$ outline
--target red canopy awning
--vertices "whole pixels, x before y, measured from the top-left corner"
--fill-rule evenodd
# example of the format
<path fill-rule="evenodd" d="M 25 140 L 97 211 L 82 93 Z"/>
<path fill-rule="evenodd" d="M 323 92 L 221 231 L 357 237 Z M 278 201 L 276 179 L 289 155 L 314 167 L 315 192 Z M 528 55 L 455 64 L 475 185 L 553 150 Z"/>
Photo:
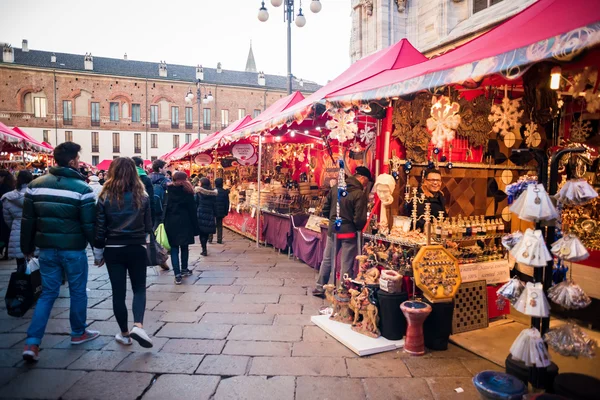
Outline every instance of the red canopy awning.
<path fill-rule="evenodd" d="M 247 125 L 252 121 L 252 117 L 250 115 L 246 115 L 246 116 L 236 121 L 221 131 L 214 134 L 210 135 L 199 143 L 193 148 L 189 150 L 189 155 L 202 153 L 208 150 L 213 149 L 218 146 L 220 142 L 229 136 L 233 133 L 241 129 Z"/>
<path fill-rule="evenodd" d="M 13 131 L 17 133 L 19 136 L 23 137 L 26 142 L 27 147 L 31 150 L 46 153 L 52 153 L 54 148 L 49 144 L 44 142 L 40 142 L 18 127 L 13 127 Z"/>
<path fill-rule="evenodd" d="M 185 144 L 176 149 L 176 151 L 171 152 L 165 160 L 168 161 L 173 161 L 178 160 L 186 156 L 188 152 L 191 148 L 199 143 L 199 142 L 198 138 L 193 141 Z"/>
<path fill-rule="evenodd" d="M 99 170 L 104 170 L 104 171 L 108 170 L 113 160 L 107 159 L 106 159 L 97 164 L 95 168 L 96 168 Z"/>
<path fill-rule="evenodd" d="M 355 62 L 344 72 L 317 91 L 306 98 L 267 119 L 263 119 L 262 123 L 258 123 L 248 126 L 248 129 L 252 129 L 252 133 L 283 126 L 284 124 L 288 125 L 294 122 L 301 123 L 308 115 L 313 105 L 323 99 L 330 94 L 385 71 L 398 69 L 422 63 L 429 59 L 415 49 L 408 40 L 402 39 L 397 43 Z"/>
<path fill-rule="evenodd" d="M 548 59 L 558 61 L 570 61 L 584 49 L 600 44 L 600 0 L 540 0 L 533 4 L 494 28 L 449 52 L 420 64 L 396 70 L 385 71 L 348 87 L 326 95 L 329 100 L 344 102 L 373 100 L 410 94 L 418 91 L 450 84 L 457 84 L 470 87 L 482 84 L 485 77 L 498 73 L 505 79 L 517 79 L 534 63 Z"/>
<path fill-rule="evenodd" d="M 9 152 L 14 151 L 21 150 L 25 148 L 24 143 L 24 139 L 21 137 L 14 131 L 2 123 L 0 121 L 0 139 L 2 151 L 7 151 Z"/>

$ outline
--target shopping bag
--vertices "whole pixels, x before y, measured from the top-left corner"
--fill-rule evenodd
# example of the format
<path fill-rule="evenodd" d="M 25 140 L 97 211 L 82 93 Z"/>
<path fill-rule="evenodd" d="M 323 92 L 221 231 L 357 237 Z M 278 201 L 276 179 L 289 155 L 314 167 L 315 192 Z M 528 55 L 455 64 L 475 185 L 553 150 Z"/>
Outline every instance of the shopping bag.
<path fill-rule="evenodd" d="M 12 273 L 10 278 L 9 283 L 5 297 L 5 303 L 8 315 L 15 317 L 22 317 L 30 309 L 41 294 L 42 288 L 41 275 L 39 269 L 28 274 L 25 272 L 20 271 Z"/>
<path fill-rule="evenodd" d="M 169 243 L 165 228 L 163 223 L 162 223 L 160 224 L 159 224 L 155 232 L 156 240 L 156 242 L 162 246 L 162 247 L 168 251 L 170 251 L 171 247 Z"/>
<path fill-rule="evenodd" d="M 150 240 L 146 247 L 147 257 L 147 266 L 153 266 L 160 265 L 164 263 L 168 260 L 168 251 L 162 246 L 158 243 L 153 233 L 150 236 Z"/>

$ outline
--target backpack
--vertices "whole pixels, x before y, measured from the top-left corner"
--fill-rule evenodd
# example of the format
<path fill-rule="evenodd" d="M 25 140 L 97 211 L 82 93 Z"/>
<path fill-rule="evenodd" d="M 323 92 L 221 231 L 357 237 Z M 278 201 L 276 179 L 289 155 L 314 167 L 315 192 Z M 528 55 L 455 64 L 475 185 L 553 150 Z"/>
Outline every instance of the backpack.
<path fill-rule="evenodd" d="M 162 215 L 164 209 L 163 204 L 164 204 L 165 190 L 165 180 L 164 178 L 153 184 L 154 197 L 153 202 L 154 212 L 155 210 L 156 215 Z"/>

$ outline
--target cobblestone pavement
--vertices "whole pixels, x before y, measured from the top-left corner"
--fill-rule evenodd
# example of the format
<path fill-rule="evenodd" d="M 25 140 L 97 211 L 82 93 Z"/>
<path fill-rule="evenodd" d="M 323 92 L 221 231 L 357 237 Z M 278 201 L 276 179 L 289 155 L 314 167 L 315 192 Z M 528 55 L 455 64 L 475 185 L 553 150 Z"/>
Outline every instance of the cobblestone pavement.
<path fill-rule="evenodd" d="M 195 273 L 180 286 L 174 286 L 172 271 L 158 273 L 149 268 L 145 328 L 153 337 L 155 347 L 146 350 L 138 346 L 123 347 L 113 340 L 118 328 L 113 316 L 110 285 L 105 267 L 97 269 L 90 258 L 88 314 L 90 329 L 101 330 L 102 337 L 79 346 L 71 346 L 69 340 L 69 290 L 64 286 L 55 305 L 41 348 L 40 361 L 32 366 L 22 363 L 21 352 L 32 312 L 20 319 L 8 316 L 2 302 L 0 313 L 0 398 L 71 399 L 280 399 L 478 399 L 471 382 L 473 374 L 485 369 L 499 369 L 491 363 L 453 345 L 445 352 L 431 352 L 421 358 L 412 358 L 398 351 L 360 358 L 311 323 L 310 319 L 324 303 L 308 293 L 314 282 L 315 270 L 269 248 L 257 249 L 255 243 L 227 231 L 224 245 L 209 245 L 209 257 L 201 257 L 198 245 L 189 250 Z M 0 263 L 0 294 L 4 296 L 9 277 L 15 266 L 14 261 Z M 453 390 L 461 386 L 466 391 L 460 395 Z"/>

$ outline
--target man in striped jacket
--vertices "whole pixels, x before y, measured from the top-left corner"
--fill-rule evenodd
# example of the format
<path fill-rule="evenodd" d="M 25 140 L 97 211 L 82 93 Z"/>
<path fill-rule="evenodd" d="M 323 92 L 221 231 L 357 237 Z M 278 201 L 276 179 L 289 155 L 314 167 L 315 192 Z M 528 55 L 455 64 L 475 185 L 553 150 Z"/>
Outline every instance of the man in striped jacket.
<path fill-rule="evenodd" d="M 85 177 L 79 173 L 79 159 L 80 145 L 72 142 L 66 142 L 57 146 L 54 151 L 54 158 L 58 166 L 50 168 L 50 173 L 33 181 L 29 186 L 25 195 L 21 234 L 21 251 L 28 257 L 32 256 L 36 248 L 40 249 L 39 261 L 42 280 L 42 293 L 38 301 L 27 335 L 23 357 L 27 361 L 38 361 L 39 349 L 55 299 L 58 297 L 64 271 L 69 281 L 70 306 L 71 344 L 77 345 L 99 337 L 99 332 L 86 330 L 88 262 L 86 252 L 87 243 L 92 243 L 94 236 L 95 212 L 95 197 L 93 191 L 85 182 Z"/>

